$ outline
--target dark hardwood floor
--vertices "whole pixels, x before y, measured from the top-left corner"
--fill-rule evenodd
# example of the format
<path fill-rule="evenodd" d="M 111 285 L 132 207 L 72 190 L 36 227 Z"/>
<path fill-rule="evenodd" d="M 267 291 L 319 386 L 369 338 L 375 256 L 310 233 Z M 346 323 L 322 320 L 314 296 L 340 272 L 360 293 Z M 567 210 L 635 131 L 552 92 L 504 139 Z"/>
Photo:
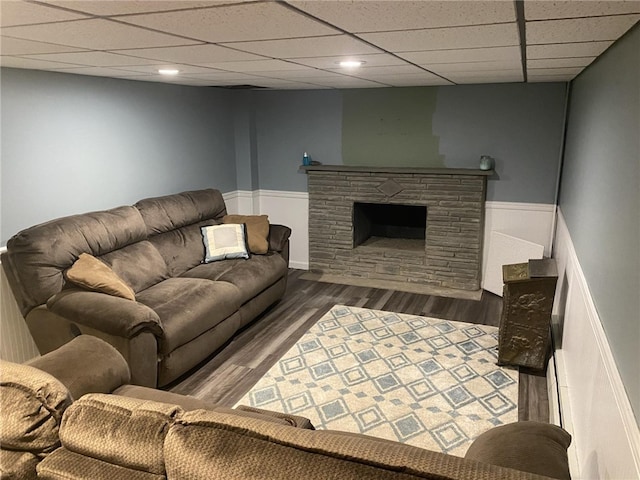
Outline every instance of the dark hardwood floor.
<path fill-rule="evenodd" d="M 485 291 L 480 301 L 457 299 L 371 288 L 332 284 L 302 279 L 303 270 L 290 270 L 287 290 L 283 299 L 250 325 L 240 332 L 208 361 L 204 362 L 187 375 L 170 385 L 168 389 L 176 393 L 192 395 L 207 401 L 233 406 L 309 328 L 337 303 L 345 305 L 489 325 L 498 326 L 502 307 L 502 298 Z M 549 421 L 549 407 L 546 379 L 544 375 L 520 371 L 519 420 Z"/>

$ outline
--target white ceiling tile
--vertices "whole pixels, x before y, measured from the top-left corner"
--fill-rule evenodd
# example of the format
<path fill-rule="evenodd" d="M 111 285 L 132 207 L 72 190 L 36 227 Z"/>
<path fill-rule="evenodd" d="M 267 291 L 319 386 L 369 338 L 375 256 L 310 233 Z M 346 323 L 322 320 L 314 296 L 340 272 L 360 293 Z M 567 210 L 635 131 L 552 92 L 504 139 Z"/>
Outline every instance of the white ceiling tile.
<path fill-rule="evenodd" d="M 573 0 L 569 1 L 529 0 L 524 1 L 524 11 L 526 20 L 557 19 L 596 16 L 601 16 L 634 13 L 640 13 L 640 2 L 636 0 L 626 1 L 614 1 L 610 0 L 604 1 L 577 1 Z"/>
<path fill-rule="evenodd" d="M 234 3 L 242 0 L 205 0 L 201 1 L 181 0 L 174 1 L 164 0 L 102 0 L 98 1 L 94 0 L 47 0 L 47 3 L 74 10 L 102 16 L 107 16 L 153 12 L 203 7 L 210 7 L 216 4 L 227 4 Z"/>
<path fill-rule="evenodd" d="M 563 20 L 555 20 L 527 22 L 526 27 L 527 44 L 546 44 L 557 43 L 599 41 L 614 40 L 620 37 L 640 19 L 640 15 L 624 15 L 622 16 L 597 17 Z"/>
<path fill-rule="evenodd" d="M 519 46 L 509 46 L 505 47 L 497 47 L 477 48 L 450 50 L 419 51 L 415 52 L 398 52 L 397 55 L 419 65 L 424 65 L 436 63 L 482 62 L 489 61 L 520 60 L 521 54 Z"/>
<path fill-rule="evenodd" d="M 433 72 L 443 75 L 450 72 L 480 72 L 484 75 L 488 74 L 488 72 L 509 70 L 514 71 L 521 71 L 522 67 L 520 60 L 514 60 L 510 61 L 498 61 L 476 62 L 447 63 L 439 64 L 433 64 L 425 65 L 425 68 Z"/>
<path fill-rule="evenodd" d="M 273 71 L 280 70 L 284 71 L 297 70 L 304 70 L 310 68 L 305 66 L 294 63 L 273 59 L 269 59 L 265 60 L 257 60 L 233 62 L 222 62 L 205 64 L 206 66 L 223 70 L 239 72 L 250 72 Z"/>
<path fill-rule="evenodd" d="M 578 58 L 571 58 L 549 59 L 527 59 L 527 69 L 538 68 L 548 68 L 571 67 L 585 67 L 592 63 L 595 57 L 582 57 Z"/>
<path fill-rule="evenodd" d="M 585 67 L 555 67 L 551 68 L 528 68 L 527 70 L 528 74 L 541 75 L 576 75 L 582 71 Z"/>
<path fill-rule="evenodd" d="M 344 75 L 325 70 L 309 68 L 306 70 L 294 70 L 280 71 L 258 72 L 254 72 L 257 75 L 275 78 L 294 80 L 301 80 L 316 78 L 339 78 L 344 76 Z"/>
<path fill-rule="evenodd" d="M 598 42 L 564 43 L 559 44 L 537 45 L 531 45 L 527 46 L 526 51 L 527 59 L 561 58 L 576 57 L 588 57 L 590 56 L 597 57 L 613 44 L 613 41 L 600 41 Z"/>
<path fill-rule="evenodd" d="M 513 75 L 496 76 L 492 75 L 459 75 L 455 77 L 450 77 L 450 80 L 457 84 L 475 84 L 498 83 L 521 83 L 524 81 L 522 75 L 513 74 Z"/>
<path fill-rule="evenodd" d="M 89 65 L 103 67 L 107 67 L 133 65 L 141 65 L 157 63 L 157 61 L 149 60 L 112 53 L 99 51 L 87 51 L 85 52 L 63 53 L 33 55 L 29 58 L 51 61 L 62 62 L 84 65 Z"/>
<path fill-rule="evenodd" d="M 248 53 L 235 50 L 215 45 L 205 44 L 199 45 L 174 47 L 142 49 L 120 50 L 119 53 L 144 58 L 168 62 L 188 64 L 211 64 L 219 62 L 241 61 L 254 60 L 262 60 L 262 57 Z"/>
<path fill-rule="evenodd" d="M 50 70 L 73 67 L 78 65 L 66 63 L 48 61 L 36 59 L 30 57 L 0 56 L 0 65 L 4 67 L 21 68 L 27 69 Z"/>
<path fill-rule="evenodd" d="M 408 1 L 404 0 L 400 9 L 397 1 L 297 1 L 289 2 L 294 6 L 343 29 L 356 33 L 430 28 L 512 22 L 516 20 L 514 2 L 509 0 L 487 1 L 480 0 L 472 1 Z"/>
<path fill-rule="evenodd" d="M 509 70 L 499 71 L 495 70 L 490 72 L 477 72 L 473 71 L 465 72 L 451 72 L 446 75 L 446 78 L 456 83 L 486 83 L 492 81 L 488 79 L 494 79 L 497 83 L 510 82 L 523 82 L 524 78 L 522 70 Z"/>
<path fill-rule="evenodd" d="M 370 88 L 379 87 L 385 85 L 380 83 L 352 77 L 343 76 L 339 78 L 333 77 L 323 77 L 311 79 L 308 82 L 317 85 L 338 88 Z"/>
<path fill-rule="evenodd" d="M 508 46 L 519 45 L 519 35 L 517 26 L 515 22 L 510 24 L 462 27 L 443 28 L 424 30 L 414 30 L 402 32 L 373 33 L 358 35 L 364 39 L 386 50 L 393 52 L 424 51 L 431 50 L 458 49 L 480 47 Z"/>
<path fill-rule="evenodd" d="M 340 32 L 306 16 L 301 15 L 275 2 L 257 3 L 239 4 L 214 8 L 123 17 L 122 21 L 148 27 L 213 43 L 224 42 L 320 36 L 336 34 Z"/>
<path fill-rule="evenodd" d="M 72 68 L 58 69 L 58 71 L 65 73 L 69 73 L 83 75 L 98 76 L 113 77 L 115 78 L 127 76 L 136 76 L 136 72 L 128 72 L 121 70 L 105 67 L 70 67 Z"/>
<path fill-rule="evenodd" d="M 361 60 L 365 62 L 367 66 L 405 65 L 403 60 L 398 58 L 393 55 L 380 53 L 378 54 L 362 54 L 355 56 L 339 56 L 295 58 L 290 61 L 311 67 L 324 68 L 336 68 L 340 61 L 349 60 Z"/>
<path fill-rule="evenodd" d="M 430 74 L 426 72 L 423 74 L 414 74 L 392 75 L 388 75 L 376 77 L 375 80 L 379 81 L 387 85 L 394 87 L 419 86 L 451 85 L 451 82 L 438 76 Z"/>
<path fill-rule="evenodd" d="M 71 52 L 84 51 L 78 48 L 34 41 L 2 36 L 0 39 L 0 50 L 3 55 L 20 55 L 37 54 L 61 52 Z"/>
<path fill-rule="evenodd" d="M 407 65 L 393 66 L 374 66 L 368 67 L 366 66 L 358 68 L 340 68 L 340 67 L 330 70 L 348 75 L 363 78 L 366 76 L 370 77 L 378 75 L 390 75 L 397 74 L 395 75 L 414 74 L 428 74 L 424 69 L 408 64 Z"/>
<path fill-rule="evenodd" d="M 149 65 L 142 64 L 116 67 L 112 67 L 117 69 L 131 72 L 135 72 L 153 75 L 158 75 L 158 70 L 163 69 L 177 69 L 182 76 L 197 73 L 208 73 L 217 71 L 205 67 L 188 65 L 173 63 L 157 63 Z"/>
<path fill-rule="evenodd" d="M 528 74 L 528 82 L 567 82 L 572 80 L 576 76 L 574 75 L 536 75 Z"/>
<path fill-rule="evenodd" d="M 0 2 L 0 26 L 3 27 L 65 21 L 86 18 L 88 17 L 82 14 L 70 12 L 56 8 L 54 8 L 39 4 L 28 3 L 23 1 L 13 0 L 4 0 Z"/>
<path fill-rule="evenodd" d="M 302 57 L 309 57 L 314 55 L 321 56 L 342 56 L 375 53 L 379 53 L 379 51 L 363 42 L 346 35 L 331 36 L 308 38 L 301 38 L 281 40 L 275 40 L 256 42 L 222 43 L 225 45 L 248 52 L 271 57 L 277 57 L 287 59 Z"/>
<path fill-rule="evenodd" d="M 242 73 L 238 72 L 226 72 L 215 70 L 211 70 L 210 72 L 204 73 L 189 73 L 184 75 L 191 78 L 211 80 L 219 80 L 225 82 L 225 84 L 231 84 L 234 82 L 243 83 L 247 83 L 256 78 L 256 76 Z"/>
<path fill-rule="evenodd" d="M 102 19 L 91 19 L 57 23 L 3 28 L 3 34 L 9 36 L 83 48 L 101 50 L 128 48 L 134 45 L 139 48 L 164 46 L 181 45 L 195 43 L 169 35 L 138 28 Z"/>

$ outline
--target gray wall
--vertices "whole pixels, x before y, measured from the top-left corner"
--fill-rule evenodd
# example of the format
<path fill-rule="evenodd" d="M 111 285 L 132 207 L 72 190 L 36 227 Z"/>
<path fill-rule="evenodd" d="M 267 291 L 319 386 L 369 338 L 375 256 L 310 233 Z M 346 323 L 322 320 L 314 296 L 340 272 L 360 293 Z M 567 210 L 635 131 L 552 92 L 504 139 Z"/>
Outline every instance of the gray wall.
<path fill-rule="evenodd" d="M 260 188 L 290 191 L 306 191 L 306 179 L 297 170 L 303 151 L 307 149 L 313 158 L 327 164 L 367 164 L 375 166 L 436 166 L 477 168 L 480 156 L 486 154 L 495 157 L 497 175 L 489 181 L 487 199 L 497 201 L 541 203 L 554 204 L 563 127 L 566 87 L 564 83 L 541 84 L 503 84 L 393 89 L 389 88 L 341 91 L 253 92 L 257 126 L 257 152 L 260 169 Z M 393 151 L 380 156 L 382 137 L 395 147 Z M 412 108 L 399 109 L 393 107 L 399 102 Z M 417 124 L 426 131 L 421 134 L 413 128 Z M 424 151 L 423 164 L 418 157 L 420 150 Z M 361 128 L 365 122 L 370 128 Z M 359 108 L 350 108 L 355 103 Z"/>
<path fill-rule="evenodd" d="M 0 244 L 4 245 L 9 237 L 23 228 L 60 216 L 130 204 L 144 197 L 167 194 L 192 189 L 215 187 L 225 192 L 236 190 L 236 182 L 232 98 L 227 91 L 17 69 L 1 69 L 1 117 L 1 235 Z"/>
<path fill-rule="evenodd" d="M 575 80 L 571 88 L 565 158 L 561 182 L 560 207 L 567 224 L 574 246 L 636 416 L 640 421 L 640 55 L 640 27 L 636 26 Z"/>
<path fill-rule="evenodd" d="M 254 91 L 252 96 L 255 113 L 257 159 L 259 171 L 259 185 L 262 190 L 307 191 L 306 175 L 297 171 L 302 162 L 302 156 L 305 151 L 315 160 L 327 164 L 342 164 L 341 151 L 342 119 L 342 94 L 335 90 L 317 90 L 313 91 Z"/>
<path fill-rule="evenodd" d="M 477 168 L 480 156 L 484 154 L 492 156 L 495 160 L 498 179 L 489 179 L 486 199 L 496 201 L 554 204 L 563 130 L 566 87 L 565 83 L 540 83 L 536 84 L 513 84 L 467 85 L 438 87 L 437 106 L 434 116 L 434 133 L 440 137 L 440 151 L 444 156 L 445 166 L 453 168 Z"/>

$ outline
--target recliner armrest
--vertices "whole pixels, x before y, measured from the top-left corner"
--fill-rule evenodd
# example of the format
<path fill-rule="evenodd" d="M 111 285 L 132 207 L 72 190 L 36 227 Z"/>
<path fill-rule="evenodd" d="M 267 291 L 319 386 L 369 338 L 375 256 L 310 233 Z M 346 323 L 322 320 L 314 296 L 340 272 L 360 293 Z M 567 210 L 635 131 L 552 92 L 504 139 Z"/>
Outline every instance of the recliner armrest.
<path fill-rule="evenodd" d="M 291 229 L 286 226 L 275 224 L 270 224 L 269 235 L 269 251 L 281 252 L 287 248 L 287 242 L 291 234 Z"/>
<path fill-rule="evenodd" d="M 69 391 L 73 399 L 77 399 L 87 393 L 109 393 L 121 386 L 130 382 L 131 378 L 130 372 L 127 362 L 115 348 L 99 338 L 88 335 L 80 335 L 61 347 L 29 362 L 28 365 L 48 373 L 60 381 Z"/>
<path fill-rule="evenodd" d="M 152 332 L 156 336 L 161 336 L 163 332 L 161 321 L 158 315 L 149 307 L 140 303 L 130 300 L 101 293 L 76 289 L 65 290 L 54 296 L 47 303 L 47 307 L 50 311 L 71 321 L 111 335 L 127 338 L 131 338 L 145 330 Z"/>

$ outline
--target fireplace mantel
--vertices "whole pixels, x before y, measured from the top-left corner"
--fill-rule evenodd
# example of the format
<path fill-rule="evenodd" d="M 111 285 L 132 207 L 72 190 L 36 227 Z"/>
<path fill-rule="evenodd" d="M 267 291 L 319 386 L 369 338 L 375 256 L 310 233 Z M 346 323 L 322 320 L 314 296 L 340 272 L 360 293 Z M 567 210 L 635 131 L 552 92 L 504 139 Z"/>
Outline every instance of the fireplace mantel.
<path fill-rule="evenodd" d="M 492 176 L 495 170 L 487 170 L 460 168 L 431 168 L 409 167 L 380 167 L 353 165 L 310 165 L 310 166 L 300 166 L 301 171 L 305 172 L 341 172 L 364 173 L 408 174 L 431 175 L 457 175 L 480 176 Z"/>

